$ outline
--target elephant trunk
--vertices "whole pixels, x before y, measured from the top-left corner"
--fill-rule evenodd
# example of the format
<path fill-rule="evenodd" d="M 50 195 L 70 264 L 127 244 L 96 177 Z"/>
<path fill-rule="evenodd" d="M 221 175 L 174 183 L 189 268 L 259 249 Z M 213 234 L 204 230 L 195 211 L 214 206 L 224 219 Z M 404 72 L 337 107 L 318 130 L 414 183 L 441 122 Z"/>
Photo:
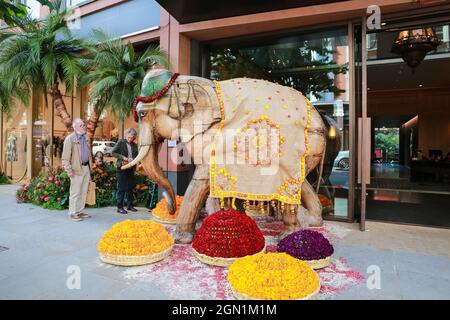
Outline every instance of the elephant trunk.
<path fill-rule="evenodd" d="M 159 142 L 158 145 L 151 144 L 149 147 L 148 153 L 143 163 L 143 167 L 145 171 L 150 178 L 153 182 L 159 185 L 166 191 L 163 195 L 166 199 L 168 212 L 171 214 L 174 214 L 176 210 L 176 200 L 175 193 L 171 184 L 167 177 L 164 174 L 161 168 L 158 163 L 158 151 L 160 150 L 161 142 Z M 145 146 L 140 149 L 147 147 L 149 146 Z"/>

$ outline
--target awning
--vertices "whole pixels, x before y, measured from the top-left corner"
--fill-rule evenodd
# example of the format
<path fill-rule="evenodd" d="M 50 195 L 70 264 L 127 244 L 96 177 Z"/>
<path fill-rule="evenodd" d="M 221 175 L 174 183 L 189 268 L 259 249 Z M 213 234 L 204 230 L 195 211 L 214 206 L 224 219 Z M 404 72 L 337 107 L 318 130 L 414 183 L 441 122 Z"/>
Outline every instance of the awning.
<path fill-rule="evenodd" d="M 188 23 L 214 19 L 251 14 L 301 7 L 324 4 L 334 2 L 340 2 L 346 0 L 244 0 L 192 0 L 156 0 L 159 4 L 173 16 L 180 23 Z"/>

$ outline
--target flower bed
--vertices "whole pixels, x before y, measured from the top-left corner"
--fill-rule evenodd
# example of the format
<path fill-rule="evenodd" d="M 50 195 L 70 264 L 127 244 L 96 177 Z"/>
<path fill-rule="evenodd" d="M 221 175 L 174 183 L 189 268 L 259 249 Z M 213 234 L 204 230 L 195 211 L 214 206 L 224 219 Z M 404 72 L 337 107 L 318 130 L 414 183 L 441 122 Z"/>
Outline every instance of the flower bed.
<path fill-rule="evenodd" d="M 203 262 L 221 266 L 228 266 L 237 258 L 258 253 L 264 250 L 265 246 L 265 241 L 264 237 L 254 221 L 245 214 L 234 210 L 231 209 L 227 210 L 222 210 L 210 215 L 204 219 L 201 227 L 196 233 L 192 243 L 194 254 Z"/>
<path fill-rule="evenodd" d="M 330 264 L 330 258 L 334 251 L 333 247 L 328 240 L 319 232 L 311 230 L 302 230 L 293 233 L 287 236 L 278 243 L 277 248 L 277 252 L 284 252 L 295 258 L 306 261 L 308 263 L 315 269 L 326 267 Z"/>
<path fill-rule="evenodd" d="M 49 170 L 32 179 L 29 184 L 25 184 L 17 191 L 16 196 L 17 203 L 30 202 L 48 209 L 55 209 L 60 210 L 68 208 L 68 203 L 70 184 L 70 179 L 67 174 L 62 168 L 58 168 Z M 91 172 L 91 178 L 96 184 L 96 204 L 92 207 L 116 206 L 117 176 L 116 166 L 112 163 L 99 163 L 93 164 Z M 149 207 L 151 199 L 151 191 L 154 185 L 149 178 L 140 174 L 135 174 L 136 187 L 133 192 L 134 204 L 137 206 L 142 206 Z M 152 208 L 155 204 L 157 199 L 157 189 L 155 189 L 155 193 L 153 197 Z"/>
<path fill-rule="evenodd" d="M 294 258 L 284 253 L 263 253 L 238 259 L 230 266 L 228 273 L 228 280 L 235 295 L 238 299 L 250 299 L 285 300 L 308 299 L 315 298 L 320 288 L 320 282 L 317 273 L 305 262 Z"/>
<path fill-rule="evenodd" d="M 120 265 L 138 265 L 156 262 L 163 259 L 169 255 L 174 243 L 174 239 L 162 225 L 148 220 L 127 220 L 114 224 L 112 228 L 104 233 L 104 236 L 99 240 L 98 249 L 102 261 L 113 264 Z"/>
<path fill-rule="evenodd" d="M 162 198 L 156 205 L 154 209 L 152 209 L 152 215 L 154 216 L 155 220 L 162 223 L 175 224 L 181 207 L 182 202 L 184 197 L 182 196 L 176 195 L 176 210 L 174 214 L 170 214 L 167 209 L 167 202 L 165 198 Z"/>
<path fill-rule="evenodd" d="M 61 210 L 68 207 L 70 180 L 66 172 L 59 168 L 55 169 L 48 172 L 49 173 L 42 174 L 31 180 L 32 183 L 23 185 L 16 193 L 16 199 L 18 203 L 27 202 L 42 206 L 43 208 Z"/>

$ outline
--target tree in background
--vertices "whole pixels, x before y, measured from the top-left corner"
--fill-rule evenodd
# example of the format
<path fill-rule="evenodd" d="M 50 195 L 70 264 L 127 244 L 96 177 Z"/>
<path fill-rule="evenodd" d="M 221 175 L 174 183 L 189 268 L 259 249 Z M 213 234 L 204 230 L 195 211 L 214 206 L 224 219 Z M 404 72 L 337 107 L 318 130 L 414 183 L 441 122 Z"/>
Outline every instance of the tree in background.
<path fill-rule="evenodd" d="M 375 148 L 380 148 L 383 152 L 383 160 L 389 162 L 393 160 L 398 160 L 399 152 L 399 128 L 380 128 L 375 130 Z"/>
<path fill-rule="evenodd" d="M 12 1 L 4 0 L 0 0 L 0 20 L 2 20 L 9 26 L 14 26 L 15 24 L 15 19 L 18 18 L 22 18 L 26 16 L 27 14 L 27 8 L 24 4 L 18 3 Z"/>
<path fill-rule="evenodd" d="M 330 74 L 338 74 L 348 72 L 348 64 L 337 64 L 332 58 L 333 51 L 328 48 L 329 40 L 324 40 L 320 45 L 313 42 L 305 41 L 300 45 L 296 43 L 279 44 L 272 46 L 263 46 L 244 48 L 224 48 L 211 51 L 211 77 L 216 79 L 221 80 L 239 77 L 247 77 L 264 79 L 284 85 L 292 87 L 304 93 L 311 93 L 319 98 L 321 92 L 332 92 L 336 95 L 345 91 L 335 86 L 334 79 Z"/>
<path fill-rule="evenodd" d="M 122 122 L 130 115 L 131 109 L 135 98 L 139 95 L 146 72 L 152 66 L 156 64 L 169 69 L 169 66 L 167 54 L 160 50 L 159 46 L 151 45 L 141 54 L 136 53 L 131 43 L 124 43 L 121 39 L 113 38 L 103 31 L 99 29 L 94 29 L 93 33 L 96 44 L 91 46 L 91 52 L 87 58 L 82 60 L 82 64 L 89 72 L 84 77 L 82 82 L 83 86 L 92 85 L 89 91 L 89 95 L 94 107 L 87 124 L 87 134 L 90 139 L 94 138 L 95 131 L 101 114 L 106 106 L 116 118 Z"/>
<path fill-rule="evenodd" d="M 30 97 L 32 93 L 43 94 L 47 105 L 47 92 L 51 97 L 57 114 L 62 120 L 68 131 L 72 131 L 72 119 L 66 108 L 59 86 L 60 82 L 65 85 L 66 93 L 71 93 L 74 89 L 77 79 L 81 77 L 84 71 L 80 62 L 82 51 L 88 46 L 84 41 L 74 38 L 69 30 L 66 18 L 70 12 L 62 8 L 61 0 L 48 1 L 44 0 L 38 1 L 49 8 L 49 14 L 41 22 L 28 16 L 15 17 L 14 21 L 18 30 L 12 31 L 3 31 L 0 35 L 0 76 L 7 81 L 10 88 L 19 83 L 27 92 Z"/>

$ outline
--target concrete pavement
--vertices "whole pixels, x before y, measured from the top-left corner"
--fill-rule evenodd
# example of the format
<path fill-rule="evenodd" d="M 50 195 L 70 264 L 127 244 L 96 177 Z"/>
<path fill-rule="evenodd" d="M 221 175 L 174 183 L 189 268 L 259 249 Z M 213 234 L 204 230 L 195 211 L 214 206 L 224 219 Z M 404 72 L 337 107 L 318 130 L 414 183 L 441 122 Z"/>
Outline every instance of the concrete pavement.
<path fill-rule="evenodd" d="M 138 213 L 124 216 L 116 213 L 114 208 L 86 209 L 92 218 L 79 222 L 72 222 L 67 217 L 67 211 L 51 211 L 29 204 L 15 204 L 16 185 L 0 186 L 0 299 L 227 299 L 232 298 L 227 287 L 225 270 L 203 265 L 192 257 L 189 246 L 176 246 L 171 257 L 162 262 L 153 265 L 129 268 L 119 267 L 104 264 L 98 259 L 97 244 L 103 233 L 115 223 L 127 219 L 152 219 L 147 209 L 140 208 Z M 326 222 L 325 227 L 317 229 L 326 234 L 335 247 L 332 266 L 319 272 L 323 287 L 318 299 L 450 299 L 450 230 L 368 222 L 368 231 L 360 233 L 356 224 Z M 269 233 L 281 226 L 278 222 L 271 221 L 260 224 L 268 242 L 273 248 L 274 240 Z M 69 289 L 73 267 L 81 272 L 81 289 Z M 376 272 L 380 271 L 380 288 L 369 289 L 367 283 L 377 286 Z M 173 227 L 167 227 L 173 232 Z"/>

